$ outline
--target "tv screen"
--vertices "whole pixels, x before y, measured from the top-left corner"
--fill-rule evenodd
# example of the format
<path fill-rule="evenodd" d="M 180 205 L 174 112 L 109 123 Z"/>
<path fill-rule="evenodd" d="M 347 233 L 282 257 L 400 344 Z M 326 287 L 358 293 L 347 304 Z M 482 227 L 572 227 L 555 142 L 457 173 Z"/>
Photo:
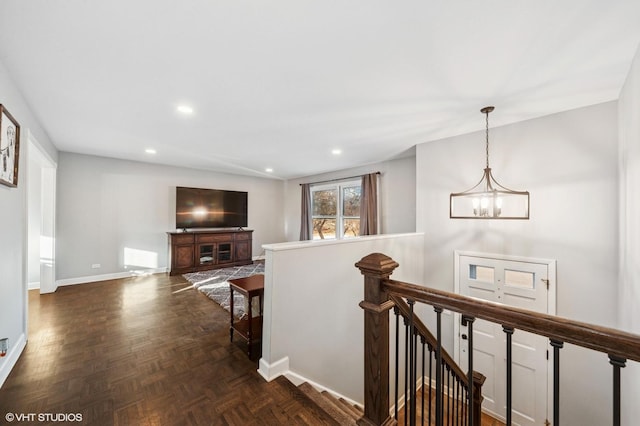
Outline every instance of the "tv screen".
<path fill-rule="evenodd" d="M 199 228 L 216 228 L 247 227 L 247 192 L 229 191 L 225 190 L 176 187 L 176 229 Z"/>

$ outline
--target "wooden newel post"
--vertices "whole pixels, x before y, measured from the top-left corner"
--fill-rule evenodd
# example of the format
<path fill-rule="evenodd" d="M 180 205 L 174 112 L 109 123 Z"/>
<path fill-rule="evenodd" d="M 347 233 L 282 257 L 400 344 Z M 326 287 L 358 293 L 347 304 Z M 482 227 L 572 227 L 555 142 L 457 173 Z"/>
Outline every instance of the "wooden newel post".
<path fill-rule="evenodd" d="M 396 421 L 389 416 L 389 309 L 395 305 L 389 299 L 388 294 L 381 289 L 381 281 L 388 278 L 399 264 L 389 257 L 380 253 L 373 253 L 361 259 L 355 265 L 365 277 L 364 299 L 359 305 L 364 311 L 364 415 L 357 423 L 363 425 L 395 425 Z"/>
<path fill-rule="evenodd" d="M 482 387 L 486 379 L 484 375 L 476 371 L 473 371 L 473 397 L 472 408 L 474 411 L 474 422 L 479 425 L 481 424 L 482 420 L 482 410 L 481 408 L 484 397 L 482 395 Z"/>

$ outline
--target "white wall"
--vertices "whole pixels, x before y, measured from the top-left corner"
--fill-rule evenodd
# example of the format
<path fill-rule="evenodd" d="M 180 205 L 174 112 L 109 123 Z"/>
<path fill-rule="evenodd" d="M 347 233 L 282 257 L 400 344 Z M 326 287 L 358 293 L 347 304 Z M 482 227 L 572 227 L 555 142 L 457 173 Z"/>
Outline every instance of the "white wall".
<path fill-rule="evenodd" d="M 57 151 L 50 141 L 13 82 L 3 64 L 0 62 L 0 100 L 21 126 L 20 152 L 18 178 L 18 187 L 13 189 L 0 184 L 0 222 L 2 226 L 2 237 L 0 245 L 0 338 L 9 338 L 9 354 L 0 359 L 0 387 L 5 380 L 24 346 L 27 335 L 27 278 L 26 267 L 27 245 L 26 229 L 27 217 L 26 205 L 27 159 L 28 131 L 33 132 L 52 158 L 57 158 Z"/>
<path fill-rule="evenodd" d="M 620 154 L 619 158 L 620 176 L 620 257 L 619 314 L 618 319 L 620 328 L 640 335 L 640 49 L 636 56 L 618 101 Z M 622 396 L 624 425 L 631 420 L 640 418 L 640 406 L 637 402 L 637 397 L 640 393 L 640 368 L 637 363 L 630 362 L 621 374 L 623 387 Z"/>
<path fill-rule="evenodd" d="M 391 257 L 401 265 L 393 273 L 392 278 L 408 282 L 419 283 L 423 272 L 422 267 L 424 235 L 414 234 L 405 234 L 359 237 L 346 240 L 293 242 L 266 246 L 263 342 L 259 371 L 268 379 L 285 372 L 294 381 L 301 378 L 320 385 L 361 404 L 363 403 L 364 312 L 358 305 L 364 298 L 364 278 L 354 264 L 367 255 L 376 252 L 383 253 Z"/>
<path fill-rule="evenodd" d="M 425 284 L 448 291 L 453 291 L 453 253 L 456 249 L 555 259 L 558 273 L 557 314 L 568 318 L 614 327 L 617 322 L 618 228 L 617 103 L 610 102 L 498 128 L 490 129 L 490 164 L 498 181 L 509 188 L 531 191 L 531 219 L 526 221 L 449 220 L 449 193 L 469 189 L 480 179 L 485 163 L 484 131 L 422 144 L 417 147 L 417 231 L 425 233 Z M 608 424 L 611 412 L 602 407 L 610 407 L 611 395 L 610 385 L 611 373 L 606 355 L 566 347 L 561 353 L 562 383 L 561 413 L 574 424 Z M 452 335 L 444 342 L 452 349 Z M 501 114 L 499 104 L 493 114 Z M 478 112 L 478 121 L 483 123 L 483 116 Z"/>
<path fill-rule="evenodd" d="M 92 279 L 101 275 L 124 273 L 133 270 L 151 270 L 168 267 L 168 240 L 166 232 L 175 230 L 175 186 L 181 186 L 248 191 L 248 229 L 253 229 L 253 256 L 260 256 L 262 243 L 284 242 L 283 221 L 283 181 L 234 175 L 67 153 L 60 153 L 58 172 L 57 227 L 57 279 L 63 283 L 85 277 Z M 125 250 L 136 250 L 149 258 L 134 262 L 125 260 Z M 100 269 L 92 269 L 91 264 L 101 264 Z"/>
<path fill-rule="evenodd" d="M 298 241 L 300 233 L 300 215 L 301 193 L 300 184 L 357 176 L 378 171 L 381 173 L 379 190 L 380 196 L 380 232 L 385 234 L 411 232 L 415 232 L 415 155 L 407 157 L 361 167 L 348 169 L 286 181 L 285 186 L 285 229 L 287 241 Z"/>

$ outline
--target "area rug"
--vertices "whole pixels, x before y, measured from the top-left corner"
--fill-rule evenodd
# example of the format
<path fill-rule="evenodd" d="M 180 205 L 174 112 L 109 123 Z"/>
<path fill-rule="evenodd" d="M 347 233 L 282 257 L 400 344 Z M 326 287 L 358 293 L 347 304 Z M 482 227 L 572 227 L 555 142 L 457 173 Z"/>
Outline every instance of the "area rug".
<path fill-rule="evenodd" d="M 257 263 L 255 264 L 225 268 L 185 274 L 182 276 L 187 280 L 198 290 L 230 312 L 230 293 L 228 280 L 247 277 L 252 275 L 264 273 L 264 263 Z M 244 296 L 234 291 L 234 317 L 241 318 L 247 310 Z M 251 308 L 254 309 L 254 304 Z M 256 310 L 259 307 L 255 306 Z"/>

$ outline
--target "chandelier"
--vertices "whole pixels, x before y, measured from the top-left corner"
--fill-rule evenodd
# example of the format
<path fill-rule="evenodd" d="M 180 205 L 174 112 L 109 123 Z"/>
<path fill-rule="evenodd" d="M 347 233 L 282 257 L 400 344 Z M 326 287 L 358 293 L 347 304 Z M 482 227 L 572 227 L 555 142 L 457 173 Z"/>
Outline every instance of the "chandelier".
<path fill-rule="evenodd" d="M 493 176 L 489 163 L 489 132 L 488 115 L 494 110 L 494 106 L 487 106 L 480 110 L 486 117 L 486 165 L 481 180 L 472 188 L 463 192 L 450 193 L 450 218 L 461 219 L 529 219 L 529 191 L 513 191 L 498 183 Z"/>

